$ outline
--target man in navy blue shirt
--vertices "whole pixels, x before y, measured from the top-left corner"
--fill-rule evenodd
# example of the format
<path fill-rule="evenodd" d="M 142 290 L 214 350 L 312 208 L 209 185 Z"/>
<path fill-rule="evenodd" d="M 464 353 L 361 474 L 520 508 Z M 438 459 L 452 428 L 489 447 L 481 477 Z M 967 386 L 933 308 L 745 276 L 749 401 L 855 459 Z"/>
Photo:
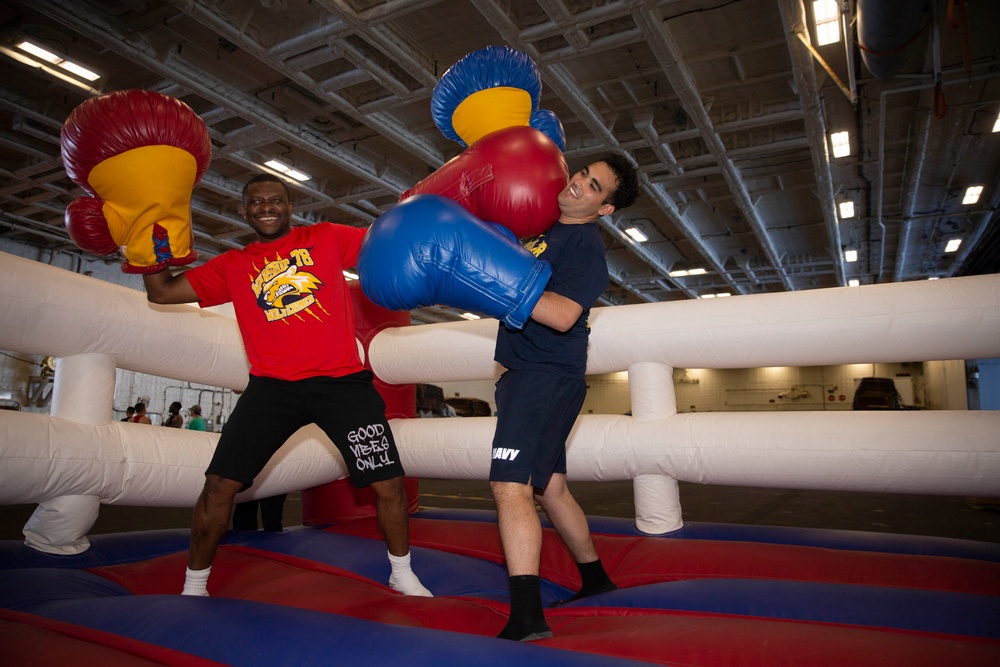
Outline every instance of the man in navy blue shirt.
<path fill-rule="evenodd" d="M 516 331 L 500 325 L 494 358 L 507 369 L 496 385 L 497 424 L 493 445 L 490 483 L 498 513 L 498 526 L 508 569 L 511 600 L 510 619 L 498 637 L 525 642 L 553 636 L 542 611 L 539 577 L 542 529 L 534 504 L 537 499 L 578 564 L 583 587 L 571 600 L 615 589 L 596 552 L 585 515 L 566 485 L 566 441 L 585 400 L 589 309 L 609 285 L 605 251 L 596 219 L 631 205 L 637 196 L 637 176 L 631 164 L 621 155 L 611 154 L 575 173 L 558 197 L 561 217 L 547 233 L 524 244 L 527 249 L 553 266 L 552 277 L 524 328 Z"/>

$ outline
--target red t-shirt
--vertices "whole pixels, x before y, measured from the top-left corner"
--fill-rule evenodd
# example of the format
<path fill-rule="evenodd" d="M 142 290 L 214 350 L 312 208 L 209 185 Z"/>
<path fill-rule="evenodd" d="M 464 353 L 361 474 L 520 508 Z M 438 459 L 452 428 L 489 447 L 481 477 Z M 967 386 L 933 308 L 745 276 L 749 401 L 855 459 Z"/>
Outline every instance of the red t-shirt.
<path fill-rule="evenodd" d="M 286 236 L 269 243 L 252 243 L 239 250 L 231 250 L 185 273 L 203 308 L 232 301 L 253 375 L 289 380 L 320 376 L 339 377 L 363 370 L 358 352 L 351 298 L 342 271 L 355 265 L 365 229 L 325 222 L 314 225 L 294 228 Z"/>

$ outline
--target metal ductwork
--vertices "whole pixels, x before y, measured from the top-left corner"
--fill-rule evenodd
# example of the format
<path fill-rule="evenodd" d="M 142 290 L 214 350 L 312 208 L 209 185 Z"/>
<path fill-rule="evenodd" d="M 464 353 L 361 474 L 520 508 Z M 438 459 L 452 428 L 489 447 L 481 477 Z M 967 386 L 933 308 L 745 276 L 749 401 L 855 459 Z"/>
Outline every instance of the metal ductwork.
<path fill-rule="evenodd" d="M 922 8 L 923 0 L 858 0 L 857 9 L 857 31 L 862 60 L 867 68 L 876 79 L 883 81 L 890 79 L 900 72 L 906 63 L 911 47 L 921 28 Z"/>

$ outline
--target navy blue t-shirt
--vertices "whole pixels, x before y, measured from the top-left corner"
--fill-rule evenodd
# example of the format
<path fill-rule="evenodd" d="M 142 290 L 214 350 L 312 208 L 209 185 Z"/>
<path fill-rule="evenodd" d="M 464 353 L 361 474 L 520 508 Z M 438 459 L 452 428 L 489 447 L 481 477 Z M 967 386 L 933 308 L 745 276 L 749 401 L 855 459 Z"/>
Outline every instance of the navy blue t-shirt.
<path fill-rule="evenodd" d="M 543 235 L 525 242 L 524 247 L 540 259 L 548 261 L 552 265 L 553 273 L 546 290 L 573 300 L 583 308 L 581 316 L 568 331 L 564 333 L 529 319 L 523 329 L 515 332 L 500 324 L 494 359 L 509 369 L 526 370 L 541 370 L 572 378 L 585 378 L 589 329 L 588 320 L 591 307 L 605 290 L 609 281 L 603 241 L 598 227 L 595 223 L 569 224 L 557 223 Z"/>

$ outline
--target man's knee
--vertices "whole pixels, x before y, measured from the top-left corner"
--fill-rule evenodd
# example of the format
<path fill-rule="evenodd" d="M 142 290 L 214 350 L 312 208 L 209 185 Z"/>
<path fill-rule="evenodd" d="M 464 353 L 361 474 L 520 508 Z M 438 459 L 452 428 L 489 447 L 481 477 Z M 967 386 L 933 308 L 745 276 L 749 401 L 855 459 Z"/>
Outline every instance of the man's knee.
<path fill-rule="evenodd" d="M 376 494 L 378 499 L 386 501 L 394 501 L 405 500 L 405 489 L 402 476 L 390 479 L 371 483 L 371 487 Z"/>
<path fill-rule="evenodd" d="M 227 503 L 232 503 L 236 495 L 242 489 L 243 483 L 213 474 L 207 474 L 202 494 L 205 504 L 212 505 Z"/>
<path fill-rule="evenodd" d="M 490 488 L 495 501 L 501 503 L 508 500 L 531 499 L 533 494 L 533 488 L 529 485 L 516 482 L 498 481 L 490 481 Z"/>

